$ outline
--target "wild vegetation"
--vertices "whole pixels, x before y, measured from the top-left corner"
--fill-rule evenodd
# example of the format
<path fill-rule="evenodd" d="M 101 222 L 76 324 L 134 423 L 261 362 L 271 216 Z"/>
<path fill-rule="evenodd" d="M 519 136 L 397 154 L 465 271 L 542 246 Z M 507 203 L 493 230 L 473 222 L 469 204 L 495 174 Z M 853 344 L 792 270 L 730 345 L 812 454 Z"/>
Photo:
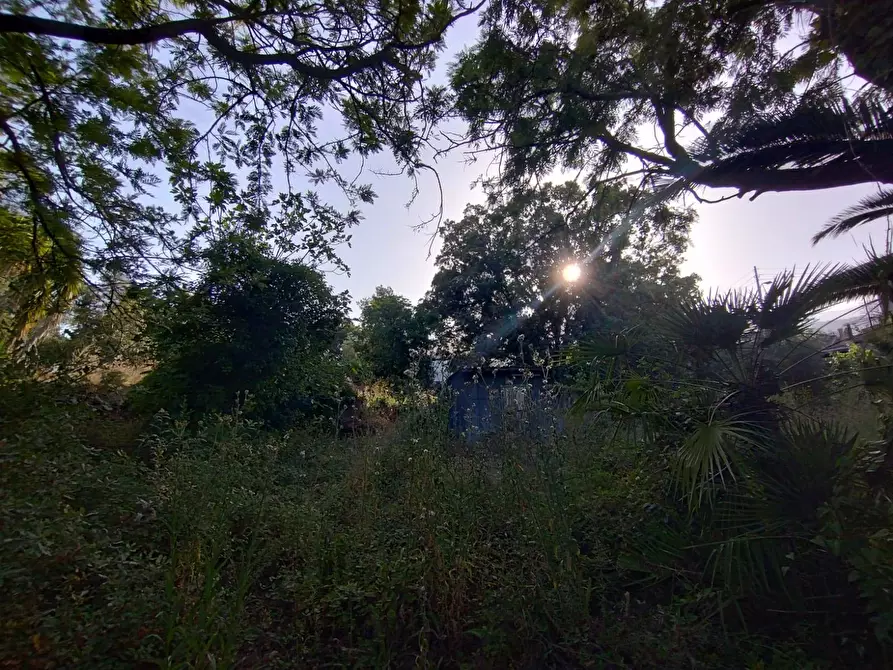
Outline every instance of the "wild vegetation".
<path fill-rule="evenodd" d="M 816 226 L 816 242 L 890 215 L 893 151 L 890 3 L 717 0 L 465 3 L 458 0 L 304 3 L 293 0 L 94 2 L 0 0 L 0 662 L 10 668 L 472 667 L 477 668 L 883 668 L 893 663 L 893 255 L 872 251 L 860 265 L 792 269 L 753 289 L 709 293 L 679 268 L 696 214 L 684 198 L 709 202 L 709 187 L 733 188 L 732 197 L 877 182 L 878 192 Z M 435 169 L 434 158 L 447 151 L 496 152 L 501 168 L 460 220 L 430 220 L 442 242 L 431 287 L 418 304 L 379 286 L 351 319 L 350 296 L 332 289 L 326 271 L 346 268 L 338 253 L 376 196 L 357 174 L 376 153 L 387 153 L 410 180 Z M 445 371 L 519 369 L 522 391 L 496 431 L 460 434 L 449 418 L 458 389 L 443 381 Z M 861 299 L 877 318 L 846 351 L 828 354 L 836 339 L 814 329 L 824 307 Z M 480 36 L 451 62 L 448 87 L 430 79 L 451 25 L 477 18 Z M 531 431 L 548 397 L 553 421 Z"/>

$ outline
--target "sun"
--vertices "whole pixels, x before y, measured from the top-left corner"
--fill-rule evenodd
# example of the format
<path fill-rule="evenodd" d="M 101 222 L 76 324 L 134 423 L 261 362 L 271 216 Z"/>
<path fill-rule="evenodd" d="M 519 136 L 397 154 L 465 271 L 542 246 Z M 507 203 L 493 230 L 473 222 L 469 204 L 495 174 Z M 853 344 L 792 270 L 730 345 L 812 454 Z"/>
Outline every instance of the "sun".
<path fill-rule="evenodd" d="M 581 267 L 576 263 L 567 265 L 563 268 L 562 273 L 564 280 L 570 283 L 576 282 L 581 277 L 582 271 Z"/>

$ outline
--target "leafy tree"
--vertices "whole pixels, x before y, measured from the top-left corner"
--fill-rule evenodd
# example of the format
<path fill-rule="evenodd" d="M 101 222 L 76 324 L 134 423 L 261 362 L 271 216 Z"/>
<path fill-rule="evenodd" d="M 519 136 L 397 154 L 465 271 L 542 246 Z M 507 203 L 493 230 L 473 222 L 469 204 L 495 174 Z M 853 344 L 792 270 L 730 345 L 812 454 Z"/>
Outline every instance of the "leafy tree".
<path fill-rule="evenodd" d="M 543 175 L 557 167 L 585 171 L 593 184 L 624 172 L 675 183 L 678 188 L 731 187 L 740 194 L 821 189 L 860 183 L 893 182 L 893 116 L 888 112 L 892 39 L 875 21 L 889 27 L 893 8 L 890 2 L 788 2 L 729 0 L 613 0 L 595 3 L 524 1 L 495 2 L 487 9 L 481 41 L 460 57 L 451 74 L 459 111 L 471 122 L 471 141 L 504 151 L 507 181 L 516 185 L 531 175 Z M 845 95 L 847 61 L 871 81 L 850 104 Z"/>
<path fill-rule="evenodd" d="M 366 379 L 372 375 L 364 358 L 360 356 L 358 349 L 361 335 L 359 326 L 351 321 L 345 322 L 343 337 L 341 345 L 341 358 L 347 367 L 349 373 L 352 378 L 361 379 Z"/>
<path fill-rule="evenodd" d="M 83 287 L 81 264 L 77 260 L 79 245 L 77 238 L 67 228 L 34 229 L 26 219 L 0 206 L 0 353 L 9 352 L 18 357 L 54 330 Z"/>
<path fill-rule="evenodd" d="M 39 344 L 38 355 L 41 368 L 53 367 L 56 373 L 76 377 L 96 372 L 141 375 L 152 367 L 151 344 L 144 336 L 146 328 L 146 293 L 122 281 L 107 288 L 97 289 L 92 287 L 84 291 L 65 314 L 61 329 L 57 336 Z"/>
<path fill-rule="evenodd" d="M 202 275 L 189 290 L 169 289 L 159 296 L 148 326 L 158 367 L 144 380 L 145 404 L 176 409 L 183 405 L 192 412 L 226 411 L 247 400 L 246 411 L 278 425 L 286 424 L 297 414 L 316 414 L 338 395 L 344 378 L 336 355 L 346 318 L 347 295 L 333 293 L 320 273 L 302 264 L 272 258 L 269 248 L 256 240 L 235 234 L 211 246 L 202 256 L 206 267 Z"/>
<path fill-rule="evenodd" d="M 91 273 L 124 273 L 133 278 L 172 273 L 182 269 L 181 246 L 198 247 L 223 218 L 238 218 L 249 231 L 265 230 L 290 251 L 299 251 L 315 261 L 335 261 L 331 246 L 348 238 L 346 230 L 360 219 L 356 204 L 373 200 L 371 187 L 341 176 L 339 165 L 353 154 L 363 158 L 388 148 L 403 170 L 413 175 L 424 166 L 419 155 L 434 121 L 444 112 L 445 92 L 422 85 L 449 26 L 477 8 L 443 0 L 325 3 L 243 0 L 116 2 L 1 0 L 0 9 L 0 193 L 6 210 L 27 221 L 35 236 L 56 237 L 62 229 L 82 240 L 77 250 L 60 244 L 56 256 L 70 255 Z M 343 212 L 323 203 L 306 184 L 335 183 L 347 196 L 348 210 Z M 338 119 L 345 132 L 329 137 L 322 133 L 324 117 Z M 162 206 L 165 179 L 176 206 Z"/>
<path fill-rule="evenodd" d="M 845 56 L 855 73 L 869 83 L 888 92 L 893 91 L 893 17 L 890 11 L 893 6 L 890 2 L 834 0 L 830 2 L 813 1 L 800 3 L 801 10 L 809 11 L 815 16 L 810 36 L 813 48 L 832 55 L 838 51 Z M 783 0 L 768 0 L 762 4 L 783 4 Z"/>
<path fill-rule="evenodd" d="M 687 234 L 694 214 L 662 205 L 651 209 L 630 227 L 629 211 L 636 191 L 616 185 L 605 185 L 591 203 L 576 182 L 525 189 L 507 198 L 493 195 L 485 206 L 469 206 L 461 220 L 444 224 L 444 243 L 436 262 L 438 268 L 424 306 L 440 318 L 437 342 L 446 356 L 527 360 L 544 356 L 592 331 L 617 329 L 635 324 L 671 296 L 686 295 L 695 289 L 694 279 L 679 276 L 678 261 L 687 244 Z M 565 283 L 560 271 L 573 262 L 583 266 L 580 282 Z"/>
<path fill-rule="evenodd" d="M 411 366 L 414 356 L 418 356 L 428 344 L 428 331 L 425 326 L 423 314 L 416 311 L 407 299 L 397 295 L 388 287 L 379 286 L 372 297 L 361 301 L 360 325 L 356 346 L 357 355 L 364 361 L 373 376 L 386 379 L 400 379 Z"/>

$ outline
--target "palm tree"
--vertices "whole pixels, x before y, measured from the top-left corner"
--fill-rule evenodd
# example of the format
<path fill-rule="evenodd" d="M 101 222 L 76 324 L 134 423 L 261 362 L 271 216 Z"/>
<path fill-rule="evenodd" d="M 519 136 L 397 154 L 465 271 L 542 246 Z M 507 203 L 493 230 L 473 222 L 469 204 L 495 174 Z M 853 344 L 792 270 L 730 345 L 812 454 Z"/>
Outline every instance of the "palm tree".
<path fill-rule="evenodd" d="M 590 343 L 578 348 L 577 357 L 590 373 L 577 409 L 609 417 L 609 425 L 645 424 L 634 433 L 635 442 L 655 454 L 664 454 L 677 491 L 699 533 L 705 576 L 740 594 L 761 584 L 767 591 L 777 587 L 796 589 L 786 575 L 787 555 L 810 556 L 809 560 L 826 561 L 827 553 L 809 553 L 822 526 L 820 509 L 831 502 L 836 487 L 850 481 L 867 482 L 864 456 L 873 436 L 858 436 L 821 418 L 803 417 L 781 399 L 796 389 L 817 387 L 837 375 L 829 369 L 809 322 L 827 304 L 848 295 L 842 287 L 869 281 L 850 268 L 822 267 L 780 273 L 765 291 L 746 290 L 706 296 L 675 306 L 668 315 L 649 325 L 648 333 L 667 346 L 638 348 L 630 333 L 600 345 Z M 808 590 L 815 587 L 802 580 L 796 583 Z M 586 362 L 586 352 L 596 356 Z"/>
<path fill-rule="evenodd" d="M 814 293 L 811 299 L 825 305 L 830 305 L 850 300 L 867 299 L 877 299 L 884 317 L 888 316 L 893 295 L 893 254 L 877 255 L 873 249 L 868 249 L 868 258 L 863 262 L 853 266 L 846 265 L 829 274 L 821 283 L 814 288 Z"/>
<path fill-rule="evenodd" d="M 693 157 L 710 167 L 700 168 L 696 182 L 721 181 L 743 172 L 759 173 L 773 171 L 787 174 L 789 180 L 799 180 L 805 190 L 839 185 L 842 175 L 855 172 L 866 174 L 879 183 L 893 185 L 893 111 L 878 99 L 866 97 L 855 101 L 830 102 L 814 98 L 806 100 L 799 107 L 771 117 L 762 117 L 718 123 L 707 137 L 696 145 Z M 826 305 L 858 298 L 878 298 L 884 315 L 888 313 L 893 283 L 893 257 L 879 255 L 870 249 L 867 261 L 854 267 L 844 266 L 836 269 L 810 288 L 810 300 Z M 881 188 L 878 193 L 868 197 L 834 217 L 813 239 L 814 244 L 827 237 L 841 235 L 859 226 L 893 214 L 893 188 Z"/>
<path fill-rule="evenodd" d="M 755 175 L 766 175 L 765 190 L 774 190 L 773 184 L 782 180 L 789 190 L 816 190 L 854 183 L 852 176 L 858 174 L 862 183 L 868 175 L 871 181 L 893 184 L 893 113 L 881 102 L 867 97 L 851 103 L 834 91 L 823 91 L 822 97 L 812 96 L 790 110 L 767 116 L 738 117 L 718 122 L 707 135 L 693 146 L 691 174 L 686 176 L 693 184 L 736 187 L 743 175 L 751 175 L 749 181 L 758 196 L 761 191 Z"/>

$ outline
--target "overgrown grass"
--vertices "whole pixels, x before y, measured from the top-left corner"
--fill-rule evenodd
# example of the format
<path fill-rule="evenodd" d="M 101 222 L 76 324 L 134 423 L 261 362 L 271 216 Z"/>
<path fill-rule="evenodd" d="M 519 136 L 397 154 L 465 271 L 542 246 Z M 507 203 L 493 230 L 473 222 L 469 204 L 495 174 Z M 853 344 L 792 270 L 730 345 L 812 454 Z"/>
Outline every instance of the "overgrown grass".
<path fill-rule="evenodd" d="M 7 667 L 138 667 L 179 668 L 358 667 L 601 668 L 832 667 L 840 660 L 823 652 L 824 662 L 810 661 L 807 641 L 817 633 L 807 622 L 771 639 L 735 619 L 720 590 L 698 578 L 697 567 L 649 568 L 646 548 L 660 542 L 662 529 L 685 526 L 667 494 L 666 475 L 659 457 L 610 440 L 592 426 L 535 444 L 507 434 L 473 449 L 451 440 L 439 405 L 404 413 L 388 434 L 348 439 L 302 432 L 272 433 L 230 417 L 210 420 L 194 430 L 161 416 L 135 440 L 138 425 L 100 405 L 91 406 L 77 390 L 28 386 L 4 398 L 0 516 L 2 572 L 0 657 Z"/>

